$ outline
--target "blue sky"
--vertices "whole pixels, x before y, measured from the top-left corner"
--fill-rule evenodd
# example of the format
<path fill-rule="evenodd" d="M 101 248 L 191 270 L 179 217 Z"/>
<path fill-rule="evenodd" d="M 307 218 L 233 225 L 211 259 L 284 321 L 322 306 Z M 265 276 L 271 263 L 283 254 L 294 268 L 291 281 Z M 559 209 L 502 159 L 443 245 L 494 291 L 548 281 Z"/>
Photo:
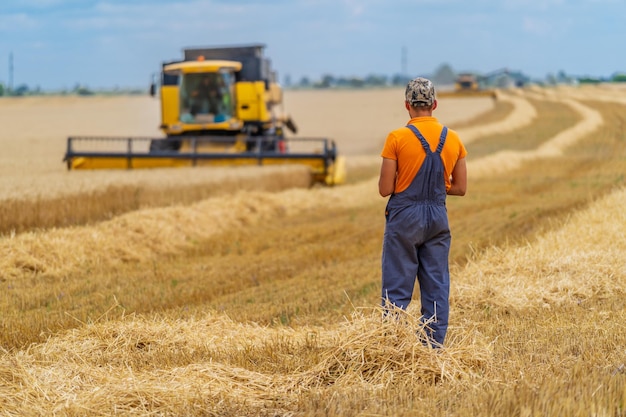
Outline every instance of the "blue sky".
<path fill-rule="evenodd" d="M 9 54 L 13 52 L 14 86 L 25 84 L 47 90 L 72 87 L 78 83 L 94 88 L 123 87 L 146 87 L 162 62 L 181 59 L 183 47 L 259 43 L 267 45 L 266 51 L 282 82 L 288 74 L 294 82 L 305 76 L 314 80 L 327 73 L 344 76 L 393 75 L 402 71 L 402 48 L 406 48 L 406 67 L 409 75 L 429 74 L 445 62 L 458 71 L 467 70 L 485 72 L 505 67 L 537 77 L 560 71 L 576 75 L 607 76 L 626 69 L 626 1 L 619 0 L 237 0 L 0 0 L 0 83 L 9 82 Z"/>

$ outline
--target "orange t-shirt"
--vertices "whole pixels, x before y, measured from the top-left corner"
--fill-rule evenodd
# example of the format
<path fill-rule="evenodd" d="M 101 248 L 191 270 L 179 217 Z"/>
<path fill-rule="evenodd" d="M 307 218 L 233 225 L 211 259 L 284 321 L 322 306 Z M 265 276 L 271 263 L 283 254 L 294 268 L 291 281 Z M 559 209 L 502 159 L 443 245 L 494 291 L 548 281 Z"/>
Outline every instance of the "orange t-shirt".
<path fill-rule="evenodd" d="M 396 184 L 394 193 L 400 193 L 409 187 L 425 158 L 426 154 L 419 140 L 413 132 L 407 127 L 402 127 L 389 133 L 381 154 L 383 158 L 397 160 L 397 171 Z M 441 158 L 444 166 L 446 190 L 451 187 L 450 176 L 458 160 L 466 156 L 467 152 L 457 133 L 449 128 L 446 141 L 441 154 Z M 417 117 L 410 120 L 408 124 L 413 124 L 420 132 L 429 144 L 433 153 L 437 148 L 443 125 L 434 117 Z"/>

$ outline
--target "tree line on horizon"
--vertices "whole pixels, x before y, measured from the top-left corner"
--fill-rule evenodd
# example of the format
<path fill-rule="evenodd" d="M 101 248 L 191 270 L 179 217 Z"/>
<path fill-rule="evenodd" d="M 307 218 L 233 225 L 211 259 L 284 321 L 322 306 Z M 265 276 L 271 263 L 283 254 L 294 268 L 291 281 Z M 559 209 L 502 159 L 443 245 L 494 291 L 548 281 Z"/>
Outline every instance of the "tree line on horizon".
<path fill-rule="evenodd" d="M 405 86 L 413 77 L 422 76 L 430 79 L 437 85 L 445 86 L 454 84 L 459 75 L 470 73 L 478 76 L 484 79 L 488 79 L 492 76 L 503 75 L 505 74 L 513 80 L 517 86 L 521 86 L 530 83 L 541 85 L 574 84 L 588 84 L 608 82 L 626 82 L 626 72 L 617 72 L 607 77 L 598 77 L 569 75 L 564 71 L 559 71 L 555 74 L 549 73 L 542 79 L 534 79 L 520 71 L 503 68 L 487 73 L 482 73 L 470 71 L 456 71 L 448 64 L 443 64 L 431 74 L 419 74 L 412 76 L 404 74 L 397 74 L 390 76 L 375 74 L 371 74 L 364 77 L 351 77 L 335 76 L 331 74 L 324 74 L 319 80 L 312 80 L 304 75 L 298 82 L 292 82 L 291 77 L 286 75 L 284 84 L 286 88 L 301 89 L 355 88 L 397 86 Z M 497 77 L 492 77 L 492 86 L 499 87 Z"/>
<path fill-rule="evenodd" d="M 530 83 L 541 85 L 574 84 L 590 84 L 612 82 L 626 82 L 626 72 L 616 72 L 609 76 L 603 77 L 580 76 L 568 75 L 564 71 L 560 71 L 555 74 L 547 74 L 544 79 L 533 79 L 520 71 L 501 69 L 485 74 L 470 71 L 462 72 L 457 72 L 448 64 L 442 64 L 431 74 L 419 74 L 412 76 L 404 74 L 395 74 L 390 76 L 382 74 L 370 74 L 362 77 L 356 76 L 338 76 L 331 74 L 324 74 L 318 79 L 312 79 L 306 76 L 301 77 L 297 82 L 292 81 L 291 76 L 285 76 L 283 84 L 286 89 L 318 89 L 387 87 L 404 86 L 413 78 L 417 76 L 423 76 L 432 80 L 435 84 L 440 86 L 453 85 L 460 73 L 471 73 L 486 78 L 491 74 L 506 74 L 514 80 L 516 85 L 520 86 Z M 147 93 L 148 88 L 121 88 L 117 87 L 95 90 L 83 84 L 77 83 L 70 89 L 63 89 L 56 91 L 44 91 L 39 86 L 31 87 L 26 84 L 20 84 L 15 88 L 11 88 L 0 82 L 0 96 L 27 96 L 52 94 L 57 95 L 69 95 L 88 96 L 98 94 L 138 95 Z M 492 86 L 501 87 L 496 80 Z"/>
<path fill-rule="evenodd" d="M 139 95 L 142 94 L 147 94 L 149 88 L 125 88 L 113 87 L 109 89 L 92 89 L 85 85 L 77 83 L 75 86 L 70 89 L 66 89 L 66 88 L 54 91 L 43 91 L 40 86 L 31 87 L 27 84 L 21 84 L 12 89 L 0 82 L 0 97 L 18 97 L 27 96 L 50 95 L 66 95 L 89 96 L 99 94 Z"/>

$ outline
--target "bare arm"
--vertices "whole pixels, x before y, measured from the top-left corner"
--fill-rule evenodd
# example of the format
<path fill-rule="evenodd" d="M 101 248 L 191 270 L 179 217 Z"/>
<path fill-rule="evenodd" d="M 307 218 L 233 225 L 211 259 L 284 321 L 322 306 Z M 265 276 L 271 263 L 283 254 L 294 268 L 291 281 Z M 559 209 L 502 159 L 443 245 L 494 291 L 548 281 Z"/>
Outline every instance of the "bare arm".
<path fill-rule="evenodd" d="M 385 197 L 390 195 L 394 192 L 395 188 L 397 165 L 397 161 L 392 159 L 383 158 L 380 174 L 379 183 L 379 192 L 382 197 Z"/>
<path fill-rule="evenodd" d="M 449 195 L 464 196 L 466 192 L 467 186 L 467 171 L 466 162 L 465 158 L 460 158 L 457 162 L 452 172 L 451 177 L 451 186 L 447 193 Z"/>

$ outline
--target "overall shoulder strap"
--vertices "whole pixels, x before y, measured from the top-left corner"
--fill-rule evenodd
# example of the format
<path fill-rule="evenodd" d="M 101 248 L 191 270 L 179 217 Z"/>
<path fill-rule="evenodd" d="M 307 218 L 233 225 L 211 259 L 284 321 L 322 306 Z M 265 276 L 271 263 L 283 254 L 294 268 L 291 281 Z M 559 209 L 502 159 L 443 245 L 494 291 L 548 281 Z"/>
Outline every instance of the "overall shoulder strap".
<path fill-rule="evenodd" d="M 418 129 L 414 126 L 410 124 L 406 126 L 406 127 L 410 129 L 415 135 L 421 143 L 423 147 L 427 153 L 432 153 L 430 146 L 424 137 Z"/>
<path fill-rule="evenodd" d="M 438 146 L 436 150 L 436 153 L 440 154 L 442 150 L 445 143 L 447 137 L 448 129 L 446 126 L 444 126 L 441 133 Z"/>

